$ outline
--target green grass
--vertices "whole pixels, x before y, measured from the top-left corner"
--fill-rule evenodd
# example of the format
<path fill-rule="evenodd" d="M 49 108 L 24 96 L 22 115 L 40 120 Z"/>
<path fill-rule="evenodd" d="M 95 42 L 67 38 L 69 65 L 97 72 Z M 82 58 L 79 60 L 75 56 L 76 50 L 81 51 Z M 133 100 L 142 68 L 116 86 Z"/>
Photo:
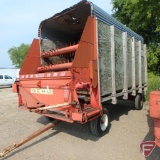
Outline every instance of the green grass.
<path fill-rule="evenodd" d="M 149 100 L 149 93 L 152 91 L 154 91 L 160 88 L 160 77 L 158 76 L 153 75 L 152 73 L 148 73 L 148 87 L 146 95 L 146 100 Z"/>

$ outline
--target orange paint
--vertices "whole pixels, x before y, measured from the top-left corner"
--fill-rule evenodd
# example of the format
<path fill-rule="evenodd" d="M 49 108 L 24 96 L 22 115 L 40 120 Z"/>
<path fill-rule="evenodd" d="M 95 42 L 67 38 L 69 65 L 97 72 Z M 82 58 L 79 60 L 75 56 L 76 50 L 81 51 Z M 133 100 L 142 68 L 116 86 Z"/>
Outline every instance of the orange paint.
<path fill-rule="evenodd" d="M 17 91 L 19 96 L 19 107 L 26 110 L 29 110 L 33 108 L 37 108 L 46 106 L 50 106 L 58 104 L 62 104 L 66 102 L 76 102 L 76 105 L 73 106 L 71 105 L 64 108 L 62 107 L 52 109 L 57 112 L 52 113 L 52 110 L 46 110 L 42 112 L 38 112 L 38 114 L 42 114 L 53 118 L 69 122 L 77 121 L 81 123 L 85 123 L 96 118 L 101 115 L 102 111 L 102 106 L 99 106 L 99 101 L 97 63 L 97 44 L 96 39 L 97 35 L 96 26 L 96 18 L 88 17 L 87 21 L 80 40 L 78 45 L 75 45 L 56 50 L 52 50 L 47 52 L 42 52 L 42 58 L 41 56 L 40 49 L 39 40 L 34 40 L 31 46 L 23 64 L 20 73 L 20 83 L 12 88 L 16 91 L 16 87 L 18 87 Z M 73 61 L 69 63 L 64 62 L 60 64 L 41 66 L 41 58 L 46 59 L 50 57 L 59 56 L 66 56 L 66 59 L 68 54 L 73 54 L 73 51 L 75 55 Z"/>

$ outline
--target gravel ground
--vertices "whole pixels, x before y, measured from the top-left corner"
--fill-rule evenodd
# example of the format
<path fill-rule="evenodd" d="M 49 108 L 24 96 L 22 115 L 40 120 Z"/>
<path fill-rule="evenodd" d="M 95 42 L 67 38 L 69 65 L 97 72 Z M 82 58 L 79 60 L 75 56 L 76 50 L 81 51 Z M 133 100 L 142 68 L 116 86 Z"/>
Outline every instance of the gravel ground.
<path fill-rule="evenodd" d="M 143 110 L 139 111 L 133 109 L 133 103 L 125 101 L 125 104 L 121 102 L 117 105 L 113 105 L 108 107 L 109 109 L 111 120 L 110 130 L 108 134 L 100 138 L 95 137 L 89 132 L 89 128 L 88 124 L 83 125 L 75 123 L 74 124 L 70 124 L 62 122 L 57 126 L 47 131 L 19 148 L 6 156 L 3 160 L 75 160 L 87 159 L 98 160 L 156 160 L 160 160 L 160 150 L 157 146 L 149 157 L 145 158 L 140 151 L 139 146 L 141 142 L 153 140 L 153 124 L 152 120 L 148 115 L 148 104 L 146 103 Z M 41 128 L 49 122 L 43 117 L 35 113 L 31 113 L 18 109 L 17 104 L 17 94 L 12 92 L 11 88 L 0 88 L 0 151 L 9 145 L 19 141 L 26 137 L 35 131 Z"/>

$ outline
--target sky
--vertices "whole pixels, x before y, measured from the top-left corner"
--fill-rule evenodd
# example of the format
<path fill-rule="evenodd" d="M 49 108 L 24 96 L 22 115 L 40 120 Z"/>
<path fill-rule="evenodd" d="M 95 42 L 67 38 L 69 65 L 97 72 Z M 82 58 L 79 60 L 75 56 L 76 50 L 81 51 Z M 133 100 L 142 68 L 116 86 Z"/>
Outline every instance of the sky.
<path fill-rule="evenodd" d="M 7 52 L 10 48 L 14 46 L 17 47 L 22 43 L 31 44 L 33 39 L 38 37 L 38 29 L 40 22 L 67 8 L 72 6 L 80 1 L 81 0 L 68 0 L 64 1 L 56 0 L 28 0 L 24 1 L 20 0 L 0 0 L 0 68 L 14 68 Z M 91 0 L 92 2 L 104 10 L 108 13 L 111 14 L 112 7 L 111 0 Z"/>

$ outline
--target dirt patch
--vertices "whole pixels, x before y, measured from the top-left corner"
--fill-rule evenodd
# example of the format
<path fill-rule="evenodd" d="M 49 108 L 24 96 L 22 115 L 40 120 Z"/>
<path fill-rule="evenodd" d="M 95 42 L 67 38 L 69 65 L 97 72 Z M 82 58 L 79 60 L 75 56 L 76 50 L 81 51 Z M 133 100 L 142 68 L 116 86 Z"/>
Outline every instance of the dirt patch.
<path fill-rule="evenodd" d="M 143 110 L 139 111 L 133 109 L 133 103 L 127 102 L 121 102 L 117 105 L 112 105 L 108 106 L 111 119 L 110 132 L 104 136 L 100 138 L 95 137 L 89 132 L 89 128 L 88 124 L 83 125 L 75 123 L 71 124 L 62 122 L 57 126 L 47 131 L 38 137 L 17 149 L 4 158 L 2 159 L 11 160 L 52 160 L 50 159 L 59 160 L 80 160 L 84 159 L 101 160 L 146 160 L 160 160 L 160 149 L 157 147 L 147 159 L 140 152 L 139 144 L 143 141 L 148 141 L 153 140 L 153 124 L 152 120 L 148 115 L 148 104 L 146 103 Z M 17 94 L 12 92 L 11 88 L 0 88 L 0 151 L 9 145 L 21 140 L 48 123 L 46 118 L 34 113 L 32 113 L 18 109 L 17 104 Z"/>

